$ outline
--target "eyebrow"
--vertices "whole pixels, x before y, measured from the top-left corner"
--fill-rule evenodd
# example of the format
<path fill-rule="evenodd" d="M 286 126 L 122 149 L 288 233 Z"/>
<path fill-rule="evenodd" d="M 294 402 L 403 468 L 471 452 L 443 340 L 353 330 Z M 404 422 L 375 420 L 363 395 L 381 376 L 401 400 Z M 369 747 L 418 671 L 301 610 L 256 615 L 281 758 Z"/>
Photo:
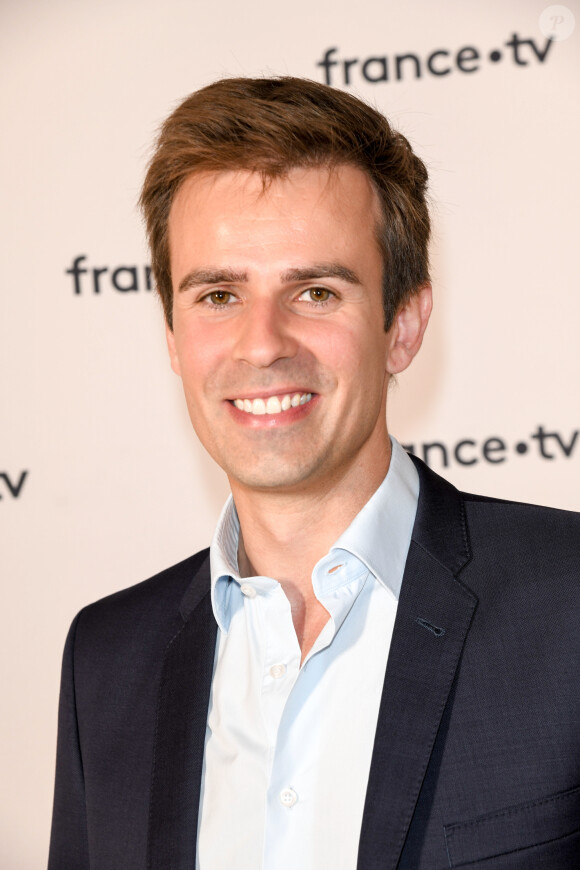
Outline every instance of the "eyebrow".
<path fill-rule="evenodd" d="M 179 284 L 178 289 L 181 292 L 194 287 L 209 284 L 243 283 L 247 281 L 247 272 L 241 272 L 226 268 L 216 268 L 208 267 L 192 270 L 186 275 Z"/>
<path fill-rule="evenodd" d="M 320 278 L 339 278 L 350 284 L 361 284 L 360 280 L 354 271 L 338 263 L 322 263 L 300 268 L 293 268 L 285 271 L 281 277 L 283 282 L 295 282 L 319 279 Z"/>
<path fill-rule="evenodd" d="M 302 267 L 292 268 L 284 271 L 281 275 L 282 283 L 288 283 L 315 280 L 323 278 L 338 278 L 350 284 L 359 285 L 361 281 L 354 271 L 339 263 L 320 263 Z M 247 272 L 226 268 L 204 267 L 190 271 L 181 281 L 178 288 L 179 292 L 204 285 L 245 283 L 249 280 Z"/>

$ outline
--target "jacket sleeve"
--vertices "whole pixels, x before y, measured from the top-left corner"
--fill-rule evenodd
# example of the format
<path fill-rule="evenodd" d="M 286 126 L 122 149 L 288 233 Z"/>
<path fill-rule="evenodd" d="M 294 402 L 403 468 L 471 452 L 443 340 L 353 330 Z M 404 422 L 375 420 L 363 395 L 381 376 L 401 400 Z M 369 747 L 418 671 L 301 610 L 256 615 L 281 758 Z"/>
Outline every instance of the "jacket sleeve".
<path fill-rule="evenodd" d="M 88 843 L 84 778 L 76 709 L 74 662 L 75 639 L 80 613 L 72 623 L 66 642 L 63 657 L 58 724 L 57 757 L 52 826 L 48 866 L 48 870 L 89 870 L 90 866 Z"/>

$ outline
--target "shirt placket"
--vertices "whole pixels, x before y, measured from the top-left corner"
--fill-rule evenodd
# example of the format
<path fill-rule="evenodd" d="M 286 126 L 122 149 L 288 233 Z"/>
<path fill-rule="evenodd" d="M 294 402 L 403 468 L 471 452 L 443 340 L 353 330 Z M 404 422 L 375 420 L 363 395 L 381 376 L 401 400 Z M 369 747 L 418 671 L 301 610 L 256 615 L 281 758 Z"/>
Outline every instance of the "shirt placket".
<path fill-rule="evenodd" d="M 280 724 L 288 698 L 294 687 L 299 676 L 300 666 L 300 650 L 293 625 L 290 605 L 280 585 L 262 597 L 263 619 L 262 625 L 264 642 L 262 662 L 262 687 L 261 700 L 263 716 L 272 760 L 274 757 Z"/>

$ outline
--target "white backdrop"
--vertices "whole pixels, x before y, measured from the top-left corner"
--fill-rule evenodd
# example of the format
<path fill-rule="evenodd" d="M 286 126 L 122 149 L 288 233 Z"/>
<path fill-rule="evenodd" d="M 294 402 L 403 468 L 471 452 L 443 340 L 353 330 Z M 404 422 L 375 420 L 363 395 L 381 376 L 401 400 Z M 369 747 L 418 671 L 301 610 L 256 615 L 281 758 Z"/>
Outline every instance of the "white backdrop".
<path fill-rule="evenodd" d="M 82 604 L 141 580 L 207 544 L 227 489 L 224 479 L 195 442 L 181 401 L 180 386 L 167 364 L 160 304 L 146 285 L 147 253 L 135 204 L 155 129 L 174 105 L 191 91 L 222 75 L 294 74 L 325 81 L 321 62 L 329 48 L 331 82 L 375 103 L 403 130 L 430 167 L 435 229 L 433 263 L 436 309 L 425 347 L 390 396 L 391 431 L 423 457 L 426 448 L 429 463 L 462 488 L 580 510 L 579 299 L 577 276 L 580 127 L 580 3 L 574 0 L 542 17 L 558 38 L 549 44 L 539 25 L 546 0 L 356 0 L 296 0 L 292 3 L 176 0 L 2 0 L 0 33 L 2 131 L 0 169 L 3 184 L 0 346 L 3 426 L 0 444 L 0 566 L 4 596 L 1 665 L 3 670 L 1 868 L 35 870 L 45 864 L 51 804 L 60 656 L 68 624 Z M 79 293 L 68 268 L 82 255 Z M 573 13 L 579 26 L 570 34 Z"/>

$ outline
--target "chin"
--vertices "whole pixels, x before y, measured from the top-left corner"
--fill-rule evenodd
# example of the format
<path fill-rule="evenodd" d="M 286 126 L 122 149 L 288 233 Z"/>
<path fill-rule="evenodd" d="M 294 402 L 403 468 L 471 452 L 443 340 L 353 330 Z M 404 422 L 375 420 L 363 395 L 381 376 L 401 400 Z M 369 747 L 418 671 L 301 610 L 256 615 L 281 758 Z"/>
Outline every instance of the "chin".
<path fill-rule="evenodd" d="M 315 469 L 308 467 L 286 466 L 278 460 L 274 460 L 259 467 L 255 464 L 249 464 L 244 467 L 229 467 L 223 466 L 232 485 L 238 485 L 247 489 L 259 491 L 293 491 L 312 481 L 315 475 Z"/>

